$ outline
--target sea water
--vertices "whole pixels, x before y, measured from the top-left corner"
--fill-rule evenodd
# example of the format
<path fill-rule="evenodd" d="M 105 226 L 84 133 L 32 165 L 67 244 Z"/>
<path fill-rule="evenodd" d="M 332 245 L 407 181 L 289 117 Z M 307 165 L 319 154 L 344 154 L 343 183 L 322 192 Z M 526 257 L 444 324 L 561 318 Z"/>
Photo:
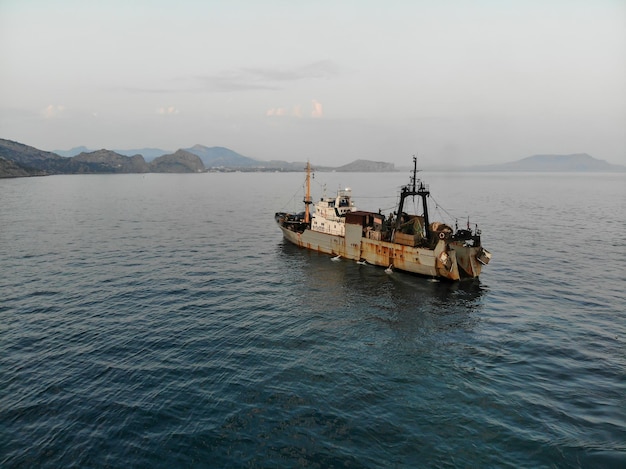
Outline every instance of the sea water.
<path fill-rule="evenodd" d="M 274 221 L 274 212 L 302 209 L 303 173 L 252 173 L 173 175 L 80 175 L 0 180 L 0 465 L 4 467 L 626 467 L 626 174 L 420 173 L 431 189 L 431 219 L 481 229 L 484 246 L 494 255 L 478 281 L 450 284 L 377 268 L 302 250 L 286 243 Z M 318 173 L 312 185 L 315 199 L 350 185 L 358 208 L 391 213 L 409 173 Z"/>

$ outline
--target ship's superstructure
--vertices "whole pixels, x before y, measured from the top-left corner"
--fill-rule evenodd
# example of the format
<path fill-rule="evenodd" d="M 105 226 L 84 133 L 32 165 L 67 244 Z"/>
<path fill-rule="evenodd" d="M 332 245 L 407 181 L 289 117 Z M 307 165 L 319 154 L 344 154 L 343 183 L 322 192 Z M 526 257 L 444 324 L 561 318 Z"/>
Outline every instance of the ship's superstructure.
<path fill-rule="evenodd" d="M 354 205 L 350 188 L 339 190 L 335 197 L 323 197 L 315 205 L 315 212 L 311 215 L 308 206 L 312 204 L 310 194 L 310 165 L 307 163 L 307 177 L 305 203 L 305 212 L 300 214 L 276 213 L 275 218 L 286 239 L 296 245 L 328 254 L 367 263 L 432 277 L 453 280 L 478 277 L 482 268 L 491 258 L 491 254 L 481 246 L 480 229 L 454 229 L 442 222 L 430 222 L 427 200 L 430 195 L 428 186 L 416 178 L 417 164 L 415 156 L 411 182 L 401 190 L 397 212 L 387 217 L 379 212 L 358 211 Z M 410 215 L 404 212 L 404 204 L 407 197 L 421 197 L 423 213 L 419 215 Z"/>
<path fill-rule="evenodd" d="M 319 202 L 315 204 L 315 212 L 312 218 L 311 225 L 311 230 L 322 233 L 341 236 L 345 236 L 345 225 L 346 215 L 351 212 L 356 210 L 351 199 L 351 189 L 338 190 L 336 197 L 323 197 Z"/>

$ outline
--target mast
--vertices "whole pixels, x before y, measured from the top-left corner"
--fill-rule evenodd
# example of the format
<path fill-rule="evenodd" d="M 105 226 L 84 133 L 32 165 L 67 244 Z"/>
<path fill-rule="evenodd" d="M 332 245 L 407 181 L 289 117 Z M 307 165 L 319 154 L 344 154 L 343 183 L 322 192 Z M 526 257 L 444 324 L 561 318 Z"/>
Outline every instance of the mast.
<path fill-rule="evenodd" d="M 307 161 L 306 172 L 307 172 L 306 179 L 306 192 L 304 201 L 305 205 L 305 223 L 309 224 L 310 220 L 310 211 L 309 207 L 312 202 L 310 194 L 310 182 L 311 168 L 310 163 L 311 162 Z"/>
<path fill-rule="evenodd" d="M 400 200 L 398 208 L 395 230 L 398 230 L 401 224 L 404 202 L 407 197 L 419 195 L 422 199 L 423 213 L 425 228 L 425 236 L 428 240 L 430 236 L 428 211 L 427 202 L 427 198 L 430 194 L 428 186 L 416 178 L 417 168 L 417 160 L 416 156 L 413 156 L 413 161 L 414 165 L 409 185 L 402 187 L 400 196 Z"/>
<path fill-rule="evenodd" d="M 430 239 L 429 218 L 427 200 L 426 200 L 430 193 L 427 185 L 425 185 L 420 179 L 419 183 L 419 187 L 417 193 L 422 199 L 425 235 L 425 239 Z"/>

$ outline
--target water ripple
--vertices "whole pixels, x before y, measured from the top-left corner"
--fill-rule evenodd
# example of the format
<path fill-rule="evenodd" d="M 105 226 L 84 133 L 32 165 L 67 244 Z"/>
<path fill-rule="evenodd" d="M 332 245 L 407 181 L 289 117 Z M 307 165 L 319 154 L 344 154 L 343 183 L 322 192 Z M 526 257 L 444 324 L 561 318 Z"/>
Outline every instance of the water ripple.
<path fill-rule="evenodd" d="M 301 250 L 282 241 L 271 217 L 292 174 L 231 174 L 58 177 L 1 182 L 0 279 L 0 466 L 5 467 L 457 467 L 622 467 L 626 462 L 626 354 L 626 324 L 622 309 L 626 238 L 618 229 L 626 214 L 619 202 L 624 180 L 598 174 L 596 204 L 575 190 L 580 180 L 564 177 L 482 175 L 473 208 L 483 216 L 484 241 L 496 256 L 479 281 L 453 285 L 346 262 L 334 263 L 326 256 Z M 459 203 L 471 182 L 458 175 L 439 175 L 430 185 L 445 184 L 447 202 Z M 404 175 L 358 175 L 353 191 L 366 194 L 382 179 L 395 187 L 404 181 Z M 579 250 L 591 242 L 608 247 L 590 255 Z M 259 196 L 252 206 L 238 188 L 246 186 Z M 580 228 L 594 219 L 594 232 Z M 531 195 L 525 190 L 530 179 L 536 188 Z"/>

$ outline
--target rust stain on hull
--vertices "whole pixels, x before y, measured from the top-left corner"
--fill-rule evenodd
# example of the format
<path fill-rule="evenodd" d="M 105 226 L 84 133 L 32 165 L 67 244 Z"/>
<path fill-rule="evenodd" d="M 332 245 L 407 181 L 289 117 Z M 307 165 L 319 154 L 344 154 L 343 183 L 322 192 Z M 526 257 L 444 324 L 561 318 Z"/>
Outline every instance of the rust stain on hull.
<path fill-rule="evenodd" d="M 351 241 L 338 236 L 306 230 L 301 233 L 294 232 L 281 226 L 284 238 L 297 246 L 333 256 L 339 255 L 344 258 L 357 261 L 365 260 L 368 264 L 385 267 L 393 264 L 393 269 L 425 276 L 443 278 L 454 281 L 466 278 L 474 278 L 480 275 L 482 264 L 474 259 L 483 249 L 479 247 L 468 247 L 456 242 L 450 243 L 441 239 L 433 249 L 400 245 L 384 241 L 377 241 L 364 238 Z M 442 259 L 442 253 L 446 254 L 446 263 Z"/>

